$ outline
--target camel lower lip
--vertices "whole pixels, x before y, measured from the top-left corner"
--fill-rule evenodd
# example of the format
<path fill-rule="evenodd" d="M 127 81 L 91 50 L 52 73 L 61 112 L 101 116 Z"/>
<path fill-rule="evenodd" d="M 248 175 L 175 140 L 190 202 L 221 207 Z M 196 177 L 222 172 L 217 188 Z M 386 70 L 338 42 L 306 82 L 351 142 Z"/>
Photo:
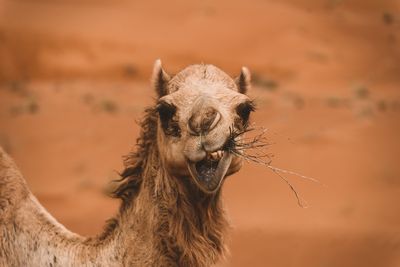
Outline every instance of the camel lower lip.
<path fill-rule="evenodd" d="M 211 160 L 205 159 L 199 162 L 188 162 L 188 169 L 195 183 L 199 186 L 201 190 L 207 193 L 213 193 L 218 190 L 230 166 L 232 159 L 232 153 L 224 152 L 223 156 L 218 160 Z"/>

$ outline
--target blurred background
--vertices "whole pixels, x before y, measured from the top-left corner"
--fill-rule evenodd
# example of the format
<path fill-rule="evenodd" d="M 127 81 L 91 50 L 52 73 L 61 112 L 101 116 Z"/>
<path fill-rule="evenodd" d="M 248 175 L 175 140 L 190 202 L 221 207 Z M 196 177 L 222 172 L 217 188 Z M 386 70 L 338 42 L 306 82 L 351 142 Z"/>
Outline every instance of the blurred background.
<path fill-rule="evenodd" d="M 188 65 L 201 62 L 214 64 L 233 76 L 238 74 L 242 65 L 249 67 L 253 75 L 253 87 L 249 95 L 256 100 L 259 109 L 253 117 L 255 123 L 268 129 L 268 139 L 275 144 L 268 149 L 275 155 L 272 165 L 318 179 L 327 186 L 320 186 L 292 175 L 284 174 L 308 202 L 309 208 L 300 208 L 293 194 L 284 182 L 267 168 L 247 163 L 240 173 L 228 179 L 222 192 L 233 226 L 230 244 L 231 254 L 223 266 L 284 266 L 352 267 L 357 266 L 400 267 L 400 0 L 298 0 L 198 1 L 50 0 L 0 0 L 0 143 L 15 159 L 33 192 L 44 206 L 66 227 L 83 235 L 93 235 L 101 231 L 105 220 L 117 213 L 118 201 L 105 196 L 103 190 L 122 168 L 122 157 L 134 146 L 139 130 L 135 122 L 141 118 L 143 109 L 153 103 L 155 95 L 149 83 L 153 61 L 160 57 L 167 71 L 173 74 Z"/>

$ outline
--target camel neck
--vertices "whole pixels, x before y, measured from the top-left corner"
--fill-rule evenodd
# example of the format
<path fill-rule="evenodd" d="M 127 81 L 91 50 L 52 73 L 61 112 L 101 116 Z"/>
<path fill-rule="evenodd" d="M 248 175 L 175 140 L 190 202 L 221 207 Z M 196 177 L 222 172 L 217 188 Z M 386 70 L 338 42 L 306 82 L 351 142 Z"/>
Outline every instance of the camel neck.
<path fill-rule="evenodd" d="M 119 240 L 112 244 L 130 244 L 118 249 L 125 250 L 125 258 L 121 260 L 127 264 L 131 264 L 137 261 L 139 256 L 157 260 L 157 262 L 152 262 L 151 266 L 212 266 L 225 253 L 224 238 L 228 226 L 222 206 L 219 192 L 214 195 L 207 195 L 201 192 L 190 182 L 189 177 L 170 177 L 159 164 L 145 168 L 146 173 L 137 196 L 133 199 L 131 204 L 127 206 L 120 212 L 117 229 L 113 236 Z"/>

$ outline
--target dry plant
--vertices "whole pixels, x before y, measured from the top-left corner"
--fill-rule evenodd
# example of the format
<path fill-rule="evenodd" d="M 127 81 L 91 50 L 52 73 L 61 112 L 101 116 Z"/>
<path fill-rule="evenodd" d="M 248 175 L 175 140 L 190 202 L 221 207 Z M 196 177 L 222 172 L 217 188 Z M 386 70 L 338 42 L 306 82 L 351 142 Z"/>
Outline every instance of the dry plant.
<path fill-rule="evenodd" d="M 280 168 L 271 165 L 274 155 L 266 149 L 275 143 L 268 142 L 266 135 L 267 133 L 267 129 L 260 127 L 255 127 L 254 124 L 252 126 L 239 131 L 233 127 L 230 128 L 230 137 L 225 146 L 226 150 L 238 156 L 243 158 L 248 162 L 256 163 L 264 166 L 271 170 L 275 174 L 287 184 L 294 194 L 297 200 L 298 205 L 303 208 L 307 208 L 308 204 L 291 182 L 282 174 L 288 174 L 322 185 L 318 180 L 295 172 Z M 251 137 L 246 137 L 245 135 L 250 132 L 256 133 Z"/>

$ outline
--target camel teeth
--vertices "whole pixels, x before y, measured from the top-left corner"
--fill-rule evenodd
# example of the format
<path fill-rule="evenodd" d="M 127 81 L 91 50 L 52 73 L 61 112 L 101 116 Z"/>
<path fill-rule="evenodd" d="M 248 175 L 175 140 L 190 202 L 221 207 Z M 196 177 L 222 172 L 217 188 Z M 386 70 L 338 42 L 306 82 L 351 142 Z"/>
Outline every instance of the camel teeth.
<path fill-rule="evenodd" d="M 219 160 L 223 157 L 224 153 L 224 151 L 220 150 L 218 151 L 217 151 L 207 154 L 207 159 L 218 160 Z"/>

